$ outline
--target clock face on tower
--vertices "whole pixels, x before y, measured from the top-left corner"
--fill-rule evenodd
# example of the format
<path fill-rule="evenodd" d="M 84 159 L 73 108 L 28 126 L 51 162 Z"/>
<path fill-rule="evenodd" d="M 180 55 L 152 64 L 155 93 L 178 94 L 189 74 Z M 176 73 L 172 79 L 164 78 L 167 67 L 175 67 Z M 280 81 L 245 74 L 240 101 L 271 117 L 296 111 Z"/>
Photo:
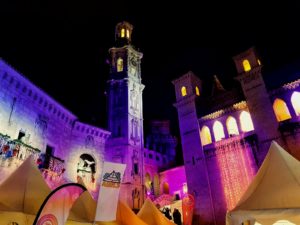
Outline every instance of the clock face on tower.
<path fill-rule="evenodd" d="M 134 76 L 137 76 L 137 61 L 135 57 L 133 56 L 131 56 L 129 62 L 129 73 Z"/>

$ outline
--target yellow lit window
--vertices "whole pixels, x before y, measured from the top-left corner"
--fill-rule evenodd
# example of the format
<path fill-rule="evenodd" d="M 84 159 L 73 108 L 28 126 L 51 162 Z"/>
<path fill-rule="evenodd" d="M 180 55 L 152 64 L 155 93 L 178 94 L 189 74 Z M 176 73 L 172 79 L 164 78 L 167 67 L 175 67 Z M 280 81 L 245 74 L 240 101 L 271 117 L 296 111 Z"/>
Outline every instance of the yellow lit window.
<path fill-rule="evenodd" d="M 130 33 L 128 29 L 126 31 L 126 36 L 129 40 Z"/>
<path fill-rule="evenodd" d="M 261 62 L 258 58 L 257 61 L 258 65 L 261 65 Z"/>
<path fill-rule="evenodd" d="M 300 114 L 300 93 L 296 91 L 292 94 L 291 100 L 293 107 L 297 116 L 299 116 Z"/>
<path fill-rule="evenodd" d="M 225 139 L 225 136 L 223 126 L 221 122 L 217 121 L 216 120 L 213 126 L 213 131 L 215 139 L 215 141 L 219 141 L 223 139 L 224 137 Z"/>
<path fill-rule="evenodd" d="M 241 130 L 245 132 L 246 132 L 254 130 L 254 128 L 253 124 L 252 119 L 249 112 L 243 111 L 242 112 L 240 115 L 240 118 Z"/>
<path fill-rule="evenodd" d="M 121 38 L 124 38 L 125 36 L 125 29 L 123 27 L 121 30 Z"/>
<path fill-rule="evenodd" d="M 250 61 L 246 59 L 244 60 L 243 61 L 243 67 L 245 72 L 247 72 L 251 70 L 251 66 L 249 62 Z"/>
<path fill-rule="evenodd" d="M 210 130 L 207 126 L 203 126 L 200 132 L 200 139 L 201 137 L 202 146 L 212 143 L 211 135 Z"/>
<path fill-rule="evenodd" d="M 199 96 L 200 96 L 200 92 L 198 86 L 195 87 L 196 95 Z"/>
<path fill-rule="evenodd" d="M 123 70 L 123 59 L 122 58 L 118 58 L 117 61 L 117 72 L 122 72 Z"/>
<path fill-rule="evenodd" d="M 283 121 L 291 118 L 291 116 L 288 108 L 285 102 L 281 99 L 276 99 L 273 104 L 273 109 L 277 119 L 278 122 Z"/>
<path fill-rule="evenodd" d="M 184 86 L 182 86 L 181 90 L 181 94 L 182 96 L 186 96 L 187 94 L 186 87 Z"/>
<path fill-rule="evenodd" d="M 229 116 L 226 122 L 226 124 L 229 136 L 238 135 L 239 135 L 239 132 L 236 120 L 234 117 L 230 116 Z"/>

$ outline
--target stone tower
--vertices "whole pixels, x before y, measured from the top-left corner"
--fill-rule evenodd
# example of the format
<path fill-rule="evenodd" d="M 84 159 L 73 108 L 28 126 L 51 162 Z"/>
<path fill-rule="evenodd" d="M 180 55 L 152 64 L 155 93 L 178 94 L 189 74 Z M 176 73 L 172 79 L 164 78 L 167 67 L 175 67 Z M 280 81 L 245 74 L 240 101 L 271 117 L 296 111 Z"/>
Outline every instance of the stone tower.
<path fill-rule="evenodd" d="M 131 41 L 133 26 L 127 22 L 122 22 L 117 24 L 115 32 L 115 46 L 109 50 L 110 56 L 110 70 L 109 79 L 107 83 L 108 111 L 108 128 L 112 133 L 107 148 L 107 154 L 110 161 L 123 163 L 127 165 L 122 185 L 120 198 L 128 203 L 134 209 L 139 209 L 143 202 L 143 192 L 142 188 L 143 178 L 143 123 L 142 100 L 142 94 L 144 86 L 141 82 L 141 70 L 140 65 L 143 54 L 139 52 L 131 45 Z"/>
<path fill-rule="evenodd" d="M 200 138 L 200 130 L 196 107 L 196 100 L 201 95 L 202 87 L 201 80 L 191 72 L 189 72 L 171 83 L 175 85 L 176 99 L 176 103 L 173 105 L 177 108 L 178 114 L 181 139 L 188 187 L 188 192 L 195 197 L 195 206 L 193 222 L 195 224 L 199 224 L 203 225 L 214 224 L 214 214 L 211 195 L 211 190 L 209 182 L 206 162 Z"/>
<path fill-rule="evenodd" d="M 276 119 L 268 93 L 261 73 L 262 65 L 257 53 L 254 48 L 251 48 L 246 51 L 234 57 L 233 57 L 236 67 L 238 74 L 237 79 L 241 84 L 242 89 L 247 102 L 248 107 L 251 115 L 255 115 L 252 119 L 255 131 L 257 135 L 260 148 L 259 149 L 258 158 L 259 156 L 259 163 L 262 162 L 272 140 L 279 138 L 278 127 L 278 123 Z"/>

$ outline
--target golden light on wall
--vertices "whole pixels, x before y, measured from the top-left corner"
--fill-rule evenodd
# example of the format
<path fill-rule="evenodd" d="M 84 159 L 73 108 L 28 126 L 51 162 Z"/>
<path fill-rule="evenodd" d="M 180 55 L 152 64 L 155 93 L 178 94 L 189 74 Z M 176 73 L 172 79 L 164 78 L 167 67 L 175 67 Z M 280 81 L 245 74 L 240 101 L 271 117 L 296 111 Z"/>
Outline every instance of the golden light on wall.
<path fill-rule="evenodd" d="M 273 104 L 273 109 L 276 116 L 278 122 L 286 120 L 291 118 L 291 116 L 288 108 L 285 102 L 281 99 L 277 98 L 277 100 L 276 98 Z"/>

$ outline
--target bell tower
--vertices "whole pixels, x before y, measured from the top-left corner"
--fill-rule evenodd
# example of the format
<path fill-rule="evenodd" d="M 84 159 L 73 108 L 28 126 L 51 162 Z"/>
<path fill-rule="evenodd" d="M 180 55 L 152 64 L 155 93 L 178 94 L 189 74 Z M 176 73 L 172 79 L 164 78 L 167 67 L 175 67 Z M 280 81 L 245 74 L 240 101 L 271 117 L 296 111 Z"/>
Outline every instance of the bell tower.
<path fill-rule="evenodd" d="M 108 127 L 112 134 L 107 147 L 107 155 L 109 155 L 109 161 L 117 162 L 127 164 L 125 174 L 121 188 L 121 193 L 120 198 L 128 203 L 134 209 L 139 209 L 143 202 L 143 191 L 142 187 L 143 179 L 143 137 L 143 123 L 142 100 L 142 94 L 144 86 L 141 82 L 141 70 L 140 65 L 143 54 L 135 49 L 131 44 L 133 26 L 127 22 L 122 22 L 117 24 L 115 31 L 115 47 L 109 48 L 110 60 L 110 70 L 109 79 L 107 83 L 108 111 Z"/>

